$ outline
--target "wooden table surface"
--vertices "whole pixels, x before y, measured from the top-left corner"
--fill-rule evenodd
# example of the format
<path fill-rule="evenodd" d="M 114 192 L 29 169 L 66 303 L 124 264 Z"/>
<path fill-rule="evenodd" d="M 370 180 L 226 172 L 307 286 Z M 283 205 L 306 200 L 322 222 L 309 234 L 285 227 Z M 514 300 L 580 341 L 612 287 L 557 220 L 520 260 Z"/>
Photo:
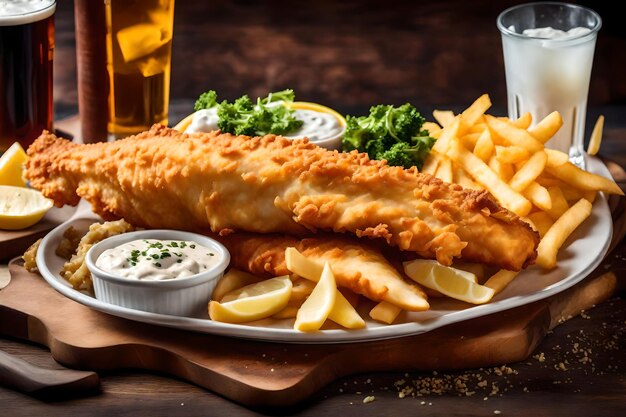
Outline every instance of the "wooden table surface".
<path fill-rule="evenodd" d="M 248 409 L 196 386 L 162 375 L 132 370 L 101 373 L 101 392 L 85 398 L 40 400 L 0 387 L 1 414 L 8 416 L 75 416 L 116 415 L 161 416 L 206 415 L 239 416 L 264 415 L 333 416 L 394 416 L 408 413 L 432 416 L 487 416 L 491 415 L 524 416 L 538 415 L 555 416 L 618 416 L 626 413 L 626 282 L 626 244 L 623 240 L 605 260 L 601 268 L 617 270 L 621 288 L 614 298 L 558 326 L 527 360 L 498 368 L 429 373 L 420 373 L 412 371 L 356 375 L 340 379 L 325 387 L 306 402 L 287 409 Z M 602 154 L 626 167 L 626 119 L 623 108 L 590 109 L 590 114 L 605 113 L 607 117 Z M 0 337 L 0 349 L 33 363 L 49 368 L 59 368 L 46 348 Z M 191 107 L 191 101 L 186 101 L 172 105 L 172 122 L 176 123 Z M 616 164 L 614 174 L 622 187 L 626 189 L 626 177 Z M 478 374 L 482 374 L 488 382 L 486 386 L 479 385 Z M 6 265 L 0 265 L 0 274 L 6 273 Z M 363 402 L 369 396 L 375 397 L 372 402 Z"/>

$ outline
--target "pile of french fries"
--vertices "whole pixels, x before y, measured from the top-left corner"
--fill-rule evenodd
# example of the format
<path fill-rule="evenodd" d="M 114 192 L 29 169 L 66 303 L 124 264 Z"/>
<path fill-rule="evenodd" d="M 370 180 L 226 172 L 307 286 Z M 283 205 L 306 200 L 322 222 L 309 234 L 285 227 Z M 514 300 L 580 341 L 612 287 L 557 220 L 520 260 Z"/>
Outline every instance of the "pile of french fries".
<path fill-rule="evenodd" d="M 517 214 L 539 232 L 541 239 L 538 249 L 537 264 L 546 269 L 556 268 L 558 251 L 569 236 L 591 213 L 592 204 L 598 191 L 624 195 L 619 186 L 612 180 L 583 170 L 569 162 L 568 154 L 547 148 L 543 145 L 556 133 L 563 123 L 561 115 L 555 111 L 531 127 L 532 119 L 528 112 L 516 120 L 485 114 L 492 104 L 487 94 L 477 99 L 471 106 L 457 116 L 451 111 L 434 111 L 433 115 L 439 124 L 427 123 L 425 127 L 437 140 L 421 171 L 431 174 L 447 182 L 456 183 L 466 188 L 488 190 L 502 206 Z M 596 132 L 592 141 L 594 153 L 598 151 L 600 135 Z"/>
<path fill-rule="evenodd" d="M 597 193 L 624 194 L 613 180 L 583 170 L 570 163 L 567 154 L 544 147 L 563 123 L 560 113 L 554 112 L 531 127 L 532 119 L 529 112 L 516 120 L 486 114 L 492 103 L 485 93 L 464 111 L 456 115 L 451 111 L 434 110 L 434 117 L 438 123 L 427 122 L 424 126 L 437 140 L 423 167 L 422 172 L 431 174 L 446 182 L 459 184 L 465 188 L 489 191 L 502 206 L 517 214 L 539 233 L 541 239 L 538 248 L 537 264 L 545 270 L 557 267 L 557 255 L 566 240 L 584 220 L 590 216 Z M 348 290 L 334 290 L 332 307 L 321 316 L 303 326 L 299 323 L 304 307 L 321 280 L 325 266 L 305 257 L 294 248 L 287 248 L 285 255 L 287 268 L 292 274 L 293 287 L 289 301 L 270 317 L 278 319 L 295 318 L 294 329 L 305 331 L 319 330 L 328 319 L 344 328 L 354 329 L 363 328 L 366 324 L 355 310 L 360 296 Z M 469 271 L 475 285 L 489 288 L 491 297 L 504 289 L 518 275 L 518 271 L 498 270 L 487 275 L 483 265 L 455 263 L 453 269 Z M 263 279 L 232 269 L 220 282 L 213 295 L 214 300 L 221 300 L 227 292 L 244 285 L 249 285 Z M 401 307 L 383 300 L 370 309 L 369 316 L 374 320 L 389 324 L 393 323 L 402 311 Z M 601 116 L 592 135 L 588 153 L 595 154 L 600 146 L 603 120 Z M 427 288 L 429 296 L 444 296 L 434 288 Z M 414 260 L 404 264 L 406 276 L 421 283 L 406 270 Z M 326 265 L 330 274 L 332 265 Z"/>

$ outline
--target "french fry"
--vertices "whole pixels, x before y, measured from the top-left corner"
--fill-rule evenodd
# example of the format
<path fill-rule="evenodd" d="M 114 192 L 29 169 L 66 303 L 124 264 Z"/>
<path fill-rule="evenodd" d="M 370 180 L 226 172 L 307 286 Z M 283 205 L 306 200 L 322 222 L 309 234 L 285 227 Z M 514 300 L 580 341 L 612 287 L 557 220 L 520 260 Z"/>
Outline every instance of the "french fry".
<path fill-rule="evenodd" d="M 427 130 L 429 135 L 436 138 L 441 131 L 442 129 L 437 123 L 429 122 L 424 122 L 421 128 Z"/>
<path fill-rule="evenodd" d="M 433 150 L 441 155 L 445 155 L 450 146 L 450 143 L 457 137 L 459 129 L 460 123 L 459 117 L 455 117 L 454 121 L 446 128 L 444 128 L 442 133 L 433 146 L 432 150 Z"/>
<path fill-rule="evenodd" d="M 455 164 L 454 163 L 453 172 L 453 183 L 459 184 L 464 188 L 472 189 L 477 190 L 482 190 L 483 188 L 471 179 L 469 175 L 462 168 Z"/>
<path fill-rule="evenodd" d="M 234 268 L 232 268 L 223 275 L 216 285 L 215 289 L 213 290 L 211 298 L 217 301 L 221 301 L 224 296 L 228 293 L 248 285 L 256 283 L 266 279 Z"/>
<path fill-rule="evenodd" d="M 505 163 L 514 164 L 528 160 L 530 156 L 530 152 L 524 148 L 517 146 L 496 146 L 495 149 L 496 153 L 496 157 L 500 162 Z"/>
<path fill-rule="evenodd" d="M 483 119 L 482 121 L 478 122 L 470 127 L 467 133 L 476 133 L 481 134 L 486 128 L 487 130 L 486 122 L 485 124 Z"/>
<path fill-rule="evenodd" d="M 439 164 L 441 160 L 441 156 L 437 153 L 431 150 L 422 167 L 421 172 L 427 174 L 434 175 L 438 168 Z"/>
<path fill-rule="evenodd" d="M 501 269 L 487 280 L 484 285 L 484 286 L 494 289 L 496 294 L 502 291 L 505 287 L 509 285 L 512 280 L 519 274 L 519 271 L 512 271 Z"/>
<path fill-rule="evenodd" d="M 514 170 L 512 164 L 502 162 L 498 160 L 496 155 L 491 157 L 488 165 L 498 176 L 499 178 L 508 183 L 514 175 Z"/>
<path fill-rule="evenodd" d="M 317 283 L 323 270 L 323 265 L 320 263 L 308 258 L 303 255 L 295 248 L 291 247 L 285 249 L 285 262 L 288 270 L 302 277 Z"/>
<path fill-rule="evenodd" d="M 602 139 L 604 122 L 604 116 L 600 115 L 597 120 L 592 132 L 588 146 L 587 151 L 588 155 L 596 155 L 600 148 L 601 143 Z"/>
<path fill-rule="evenodd" d="M 518 146 L 525 148 L 532 153 L 537 152 L 544 149 L 543 143 L 534 138 L 529 132 L 524 129 L 519 128 L 513 125 L 512 123 L 500 120 L 495 117 L 489 115 L 485 115 L 486 122 L 493 136 L 494 133 L 506 142 Z"/>
<path fill-rule="evenodd" d="M 474 149 L 475 145 L 481 134 L 482 133 L 468 133 L 458 138 L 461 142 L 467 149 L 471 151 Z"/>
<path fill-rule="evenodd" d="M 552 225 L 554 222 L 550 215 L 544 211 L 537 211 L 539 212 L 532 213 L 528 215 L 528 220 L 530 220 L 534 227 L 536 229 L 542 238 Z"/>
<path fill-rule="evenodd" d="M 292 272 L 302 277 L 310 280 L 314 282 L 318 282 L 323 272 L 324 268 L 321 264 L 302 255 L 297 249 L 290 247 L 285 250 L 285 260 L 287 268 Z M 334 305 L 328 316 L 329 319 L 342 326 L 348 328 L 361 328 L 365 326 L 364 322 L 351 304 L 342 293 L 336 288 Z"/>
<path fill-rule="evenodd" d="M 481 134 L 476 143 L 474 148 L 473 153 L 484 162 L 488 162 L 495 151 L 495 147 L 493 142 L 491 138 L 491 135 L 488 129 L 485 129 Z"/>
<path fill-rule="evenodd" d="M 291 295 L 290 297 L 290 301 L 302 301 L 308 297 L 314 289 L 315 285 L 314 281 L 303 278 L 297 278 L 293 283 Z"/>
<path fill-rule="evenodd" d="M 305 300 L 304 298 L 300 300 L 290 300 L 286 307 L 282 310 L 270 317 L 276 319 L 288 319 L 295 318 L 299 309 Z"/>
<path fill-rule="evenodd" d="M 552 209 L 552 200 L 548 191 L 545 187 L 534 181 L 533 181 L 523 190 L 522 194 L 527 198 L 537 207 L 542 210 L 546 211 Z"/>
<path fill-rule="evenodd" d="M 537 251 L 538 251 L 537 264 L 546 269 L 552 269 L 556 267 L 558 250 L 564 243 L 571 234 L 584 220 L 590 216 L 592 209 L 592 204 L 585 199 L 581 199 L 564 213 L 552 226 L 545 234 L 543 238 L 540 242 Z"/>
<path fill-rule="evenodd" d="M 516 191 L 520 192 L 527 188 L 543 171 L 545 167 L 547 159 L 547 154 L 543 151 L 539 151 L 532 155 L 527 161 L 514 175 L 509 182 L 509 186 Z"/>
<path fill-rule="evenodd" d="M 557 168 L 562 166 L 569 162 L 569 157 L 566 153 L 556 150 L 546 148 L 545 150 L 544 150 L 547 156 L 546 166 L 553 168 Z"/>
<path fill-rule="evenodd" d="M 464 132 L 468 130 L 468 129 L 479 121 L 485 113 L 491 106 L 491 101 L 488 94 L 483 94 L 470 105 L 467 109 L 462 112 L 460 116 L 461 126 L 461 131 Z"/>
<path fill-rule="evenodd" d="M 480 159 L 454 142 L 447 154 L 452 160 L 461 166 L 472 176 L 474 180 L 482 184 L 504 207 L 521 216 L 526 216 L 530 211 L 532 207 L 530 201 L 517 192 L 512 189 L 503 181 Z"/>
<path fill-rule="evenodd" d="M 455 116 L 453 112 L 448 110 L 434 110 L 433 112 L 433 116 L 440 126 L 444 128 L 450 125 L 451 125 L 454 120 Z"/>
<path fill-rule="evenodd" d="M 562 214 L 568 210 L 569 206 L 560 187 L 553 186 L 547 188 L 550 195 L 552 203 L 551 209 L 547 211 L 551 218 L 555 221 L 562 216 Z"/>
<path fill-rule="evenodd" d="M 563 123 L 563 120 L 561 115 L 558 111 L 554 111 L 547 116 L 539 122 L 533 127 L 527 131 L 536 139 L 542 143 L 545 143 L 554 136 L 555 133 L 559 130 Z"/>
<path fill-rule="evenodd" d="M 517 127 L 523 129 L 528 129 L 528 128 L 532 122 L 532 116 L 530 112 L 526 112 L 516 120 L 512 121 L 512 124 Z"/>
<path fill-rule="evenodd" d="M 567 163 L 557 167 L 553 167 L 548 164 L 546 167 L 547 172 L 566 183 L 580 189 L 592 191 L 602 191 L 610 194 L 625 195 L 621 189 L 614 181 L 599 175 L 593 174 L 583 170 L 568 162 Z"/>
<path fill-rule="evenodd" d="M 383 301 L 377 304 L 369 313 L 370 317 L 375 320 L 381 322 L 388 324 L 392 324 L 400 313 L 403 310 L 393 304 Z"/>
<path fill-rule="evenodd" d="M 450 159 L 444 157 L 441 161 L 437 170 L 435 176 L 443 181 L 448 183 L 452 182 L 452 165 Z"/>

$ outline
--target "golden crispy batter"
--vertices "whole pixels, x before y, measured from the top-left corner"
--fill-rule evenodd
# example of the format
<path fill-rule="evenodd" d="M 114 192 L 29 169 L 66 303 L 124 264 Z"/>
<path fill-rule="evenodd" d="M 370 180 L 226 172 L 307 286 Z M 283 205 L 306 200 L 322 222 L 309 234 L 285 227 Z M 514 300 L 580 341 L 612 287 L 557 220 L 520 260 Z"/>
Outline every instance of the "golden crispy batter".
<path fill-rule="evenodd" d="M 89 230 L 85 235 L 81 237 L 74 253 L 69 260 L 65 262 L 61 271 L 61 276 L 70 282 L 75 289 L 85 289 L 92 290 L 91 274 L 85 263 L 85 257 L 89 249 L 95 244 L 108 237 L 132 231 L 134 230 L 132 225 L 121 219 L 122 220 L 99 223 L 94 223 L 90 225 Z M 74 234 L 70 233 L 69 237 L 64 234 L 64 239 L 72 239 Z M 59 246 L 68 246 L 69 244 L 61 241 Z"/>
<path fill-rule="evenodd" d="M 364 154 L 329 151 L 302 140 L 290 140 L 272 135 L 254 138 L 216 133 L 186 135 L 156 124 L 150 131 L 112 143 L 77 145 L 44 132 L 29 149 L 26 176 L 33 186 L 60 205 L 77 203 L 81 197 L 90 202 L 95 211 L 106 219 L 123 218 L 138 226 L 196 230 L 209 228 L 222 235 L 235 231 L 305 235 L 321 230 L 381 239 L 390 245 L 450 264 L 454 256 L 516 270 L 534 262 L 539 237 L 526 223 L 497 204 L 487 192 L 470 191 L 416 171 L 387 166 L 385 161 L 372 161 Z"/>
<path fill-rule="evenodd" d="M 332 266 L 338 286 L 345 287 L 374 301 L 387 301 L 409 311 L 421 311 L 429 308 L 425 293 L 416 285 L 405 281 L 400 274 L 377 249 L 363 241 L 326 234 L 312 238 L 299 239 L 283 235 L 258 235 L 246 233 L 237 233 L 224 237 L 217 237 L 231 252 L 231 263 L 234 267 L 261 276 L 276 276 L 290 274 L 285 262 L 285 248 L 294 247 L 307 258 L 323 262 L 328 261 Z"/>
<path fill-rule="evenodd" d="M 37 272 L 38 270 L 36 262 L 36 257 L 40 244 L 43 239 L 39 239 L 30 246 L 28 248 L 22 256 L 24 263 L 24 267 L 27 271 L 32 272 Z"/>

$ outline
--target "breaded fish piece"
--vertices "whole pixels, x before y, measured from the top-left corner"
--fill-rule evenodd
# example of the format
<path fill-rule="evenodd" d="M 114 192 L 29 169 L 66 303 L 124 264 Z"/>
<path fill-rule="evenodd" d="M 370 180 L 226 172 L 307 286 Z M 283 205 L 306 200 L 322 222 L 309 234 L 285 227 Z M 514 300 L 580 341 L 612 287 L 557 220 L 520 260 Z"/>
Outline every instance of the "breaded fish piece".
<path fill-rule="evenodd" d="M 331 264 L 338 286 L 347 288 L 374 301 L 386 301 L 409 311 L 423 311 L 429 308 L 426 294 L 416 285 L 405 281 L 401 275 L 385 258 L 380 251 L 366 242 L 339 236 L 327 235 L 311 238 L 299 239 L 284 235 L 260 235 L 245 233 L 235 233 L 225 237 L 217 237 L 228 249 L 231 255 L 231 266 L 257 275 L 270 277 L 290 274 L 285 261 L 285 250 L 289 247 L 293 247 L 308 258 L 322 262 L 327 261 Z"/>
<path fill-rule="evenodd" d="M 517 271 L 535 260 L 539 236 L 528 224 L 501 206 L 485 191 L 467 190 L 411 169 L 387 166 L 385 161 L 371 161 L 365 153 L 328 151 L 304 140 L 291 140 L 273 135 L 253 138 L 213 132 L 187 135 L 156 124 L 151 130 L 116 142 L 78 145 L 45 132 L 29 147 L 25 175 L 32 185 L 58 205 L 77 204 L 81 197 L 90 202 L 95 212 L 107 220 L 122 218 L 139 227 L 197 230 L 208 228 L 223 235 L 235 231 L 310 235 L 318 231 L 330 231 L 383 240 L 390 245 L 448 265 L 457 257 Z"/>

